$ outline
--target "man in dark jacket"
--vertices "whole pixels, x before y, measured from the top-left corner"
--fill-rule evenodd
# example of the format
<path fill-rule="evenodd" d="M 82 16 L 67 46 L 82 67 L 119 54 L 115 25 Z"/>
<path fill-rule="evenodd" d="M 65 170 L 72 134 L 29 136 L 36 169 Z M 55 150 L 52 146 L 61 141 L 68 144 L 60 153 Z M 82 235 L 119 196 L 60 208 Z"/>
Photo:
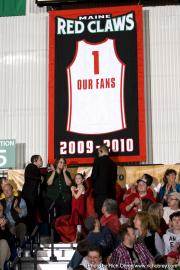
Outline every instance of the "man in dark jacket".
<path fill-rule="evenodd" d="M 31 158 L 31 163 L 26 166 L 25 170 L 25 174 L 24 176 L 25 180 L 22 191 L 22 196 L 25 200 L 27 205 L 28 213 L 27 219 L 28 233 L 32 233 L 32 231 L 34 228 L 37 222 L 36 223 L 37 217 L 36 219 L 38 204 L 38 200 L 40 191 L 41 179 L 40 166 L 41 168 L 43 164 L 42 157 L 39 155 L 33 155 Z"/>
<path fill-rule="evenodd" d="M 107 146 L 103 145 L 99 147 L 98 151 L 98 155 L 99 157 L 94 161 L 92 173 L 91 177 L 92 177 L 93 182 L 94 196 L 95 210 L 99 217 L 102 215 L 101 209 L 103 204 L 104 200 L 108 198 L 115 199 L 115 186 L 117 178 L 117 167 L 115 163 L 109 158 L 109 150 Z"/>

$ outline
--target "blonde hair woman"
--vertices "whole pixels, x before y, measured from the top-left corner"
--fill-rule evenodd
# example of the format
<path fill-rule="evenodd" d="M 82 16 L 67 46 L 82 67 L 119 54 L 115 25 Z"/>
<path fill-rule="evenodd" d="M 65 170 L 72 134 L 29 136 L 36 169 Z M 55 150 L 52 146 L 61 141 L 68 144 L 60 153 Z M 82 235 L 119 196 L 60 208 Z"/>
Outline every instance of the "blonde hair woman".
<path fill-rule="evenodd" d="M 156 262 L 160 262 L 159 260 L 164 254 L 164 244 L 158 232 L 158 228 L 159 229 L 156 223 L 152 217 L 146 212 L 142 212 L 144 211 L 137 213 L 134 219 L 134 225 L 137 230 L 138 238 L 138 240 L 143 242 L 149 251 L 155 259 Z"/>
<path fill-rule="evenodd" d="M 165 234 L 167 229 L 169 228 L 165 221 L 163 217 L 164 212 L 163 205 L 162 203 L 155 203 L 149 206 L 151 207 L 148 208 L 148 212 L 152 217 L 158 228 L 158 232 L 161 237 Z"/>

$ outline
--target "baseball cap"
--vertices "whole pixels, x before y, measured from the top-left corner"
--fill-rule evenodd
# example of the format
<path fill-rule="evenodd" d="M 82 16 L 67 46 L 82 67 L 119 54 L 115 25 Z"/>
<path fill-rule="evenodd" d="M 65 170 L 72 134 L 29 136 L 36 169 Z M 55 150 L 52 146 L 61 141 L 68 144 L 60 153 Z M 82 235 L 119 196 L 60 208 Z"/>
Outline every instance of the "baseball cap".
<path fill-rule="evenodd" d="M 147 174 L 143 174 L 143 175 L 139 180 L 138 178 L 137 183 L 141 181 L 142 181 L 148 185 L 146 186 L 151 186 L 151 185 L 153 182 L 153 177 L 151 175 Z"/>
<path fill-rule="evenodd" d="M 147 180 L 145 178 L 141 178 L 136 181 L 138 183 L 141 181 L 147 184 Z"/>
<path fill-rule="evenodd" d="M 169 196 L 173 196 L 176 197 L 176 200 L 177 198 L 180 202 L 180 193 L 175 191 L 171 192 L 167 195 Z"/>

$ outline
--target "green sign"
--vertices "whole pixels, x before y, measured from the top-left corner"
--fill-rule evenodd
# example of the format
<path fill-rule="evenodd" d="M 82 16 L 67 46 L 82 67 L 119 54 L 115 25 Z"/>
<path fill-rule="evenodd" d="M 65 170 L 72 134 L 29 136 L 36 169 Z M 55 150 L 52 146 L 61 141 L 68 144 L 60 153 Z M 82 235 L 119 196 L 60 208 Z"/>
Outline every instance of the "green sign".
<path fill-rule="evenodd" d="M 0 140 L 0 168 L 15 168 L 16 160 L 16 141 L 13 139 L 8 139 L 6 140 Z"/>

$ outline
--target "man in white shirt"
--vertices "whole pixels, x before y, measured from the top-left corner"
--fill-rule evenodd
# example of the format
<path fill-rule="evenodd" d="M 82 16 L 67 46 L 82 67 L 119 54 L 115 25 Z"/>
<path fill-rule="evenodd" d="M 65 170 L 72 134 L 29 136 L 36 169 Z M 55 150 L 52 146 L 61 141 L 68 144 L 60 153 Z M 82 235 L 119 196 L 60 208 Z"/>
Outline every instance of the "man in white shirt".
<path fill-rule="evenodd" d="M 175 250 L 179 247 L 180 243 L 180 211 L 177 211 L 170 215 L 171 227 L 172 228 L 168 229 L 166 233 L 163 237 L 163 238 L 165 245 L 165 255 L 169 253 L 170 251 Z"/>
<path fill-rule="evenodd" d="M 97 247 L 91 247 L 93 248 L 89 248 L 88 255 L 85 257 L 83 259 L 80 265 L 83 265 L 86 269 L 91 270 L 107 270 L 107 266 L 103 265 L 102 262 L 101 250 Z"/>

